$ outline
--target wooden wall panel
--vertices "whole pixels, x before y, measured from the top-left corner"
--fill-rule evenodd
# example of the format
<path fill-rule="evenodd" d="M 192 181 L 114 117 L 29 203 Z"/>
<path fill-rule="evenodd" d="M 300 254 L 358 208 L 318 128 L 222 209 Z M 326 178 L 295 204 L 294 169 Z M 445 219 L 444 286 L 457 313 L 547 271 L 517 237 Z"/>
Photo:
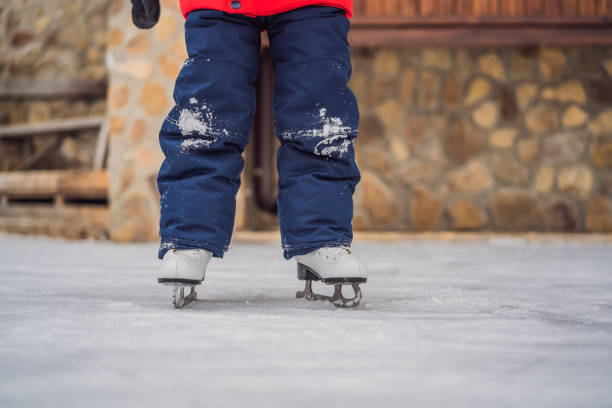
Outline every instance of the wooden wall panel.
<path fill-rule="evenodd" d="M 469 15 L 472 13 L 472 1 L 470 0 L 456 0 L 456 15 L 460 16 L 464 16 Z"/>
<path fill-rule="evenodd" d="M 502 0 L 501 3 L 501 10 L 500 15 L 507 17 L 511 17 L 522 16 L 526 14 L 526 0 L 510 0 L 506 1 Z"/>
<path fill-rule="evenodd" d="M 557 0 L 545 0 L 545 15 L 554 17 L 558 17 L 562 15 L 561 5 L 561 1 Z"/>
<path fill-rule="evenodd" d="M 458 18 L 468 16 L 475 18 L 506 18 L 510 17 L 518 19 L 548 18 L 573 17 L 584 18 L 605 17 L 612 18 L 612 0 L 355 0 L 354 4 L 355 16 L 360 17 L 420 17 L 427 18 L 450 17 Z"/>
<path fill-rule="evenodd" d="M 419 1 L 417 0 L 403 0 L 405 1 L 401 1 L 402 6 L 399 11 L 400 15 L 410 17 L 419 16 L 420 14 L 419 5 Z"/>
<path fill-rule="evenodd" d="M 598 9 L 596 10 L 597 14 L 602 16 L 611 15 L 612 11 L 612 0 L 601 0 L 599 3 Z"/>
<path fill-rule="evenodd" d="M 565 16 L 569 17 L 576 16 L 578 13 L 578 1 L 576 0 L 560 0 L 561 9 L 562 11 L 562 15 Z"/>
<path fill-rule="evenodd" d="M 529 0 L 527 3 L 528 7 L 527 8 L 527 15 L 530 16 L 544 16 L 545 14 L 545 0 Z"/>
<path fill-rule="evenodd" d="M 595 0 L 581 0 L 578 2 L 579 6 L 579 12 L 581 16 L 589 17 L 595 15 Z"/>
<path fill-rule="evenodd" d="M 384 13 L 387 15 L 392 15 L 393 11 L 397 13 L 400 7 L 400 1 L 398 0 L 380 0 L 380 2 L 384 4 Z"/>
<path fill-rule="evenodd" d="M 487 9 L 488 15 L 494 16 L 498 16 L 500 11 L 500 0 L 489 0 L 487 4 Z"/>
<path fill-rule="evenodd" d="M 612 14 L 612 0 L 599 0 L 596 9 L 596 14 L 599 16 L 608 16 Z"/>
<path fill-rule="evenodd" d="M 486 16 L 487 14 L 487 6 L 488 0 L 472 0 L 472 15 L 477 16 Z"/>
<path fill-rule="evenodd" d="M 421 0 L 420 3 L 420 7 L 421 15 L 424 16 L 435 16 L 440 14 L 439 11 L 439 0 Z"/>
<path fill-rule="evenodd" d="M 439 2 L 438 6 L 439 10 L 438 11 L 441 16 L 449 16 L 456 15 L 456 11 L 455 8 L 457 1 L 455 0 L 439 0 Z"/>
<path fill-rule="evenodd" d="M 591 45 L 612 46 L 612 0 L 355 0 L 355 17 L 352 21 L 350 42 L 362 46 L 421 44 L 487 46 L 524 46 L 537 44 L 558 45 Z"/>

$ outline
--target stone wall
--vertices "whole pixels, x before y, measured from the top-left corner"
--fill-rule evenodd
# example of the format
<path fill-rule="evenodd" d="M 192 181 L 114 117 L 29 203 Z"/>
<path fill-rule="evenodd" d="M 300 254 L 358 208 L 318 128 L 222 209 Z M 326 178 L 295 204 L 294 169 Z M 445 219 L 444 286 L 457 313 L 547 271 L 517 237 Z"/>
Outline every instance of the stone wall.
<path fill-rule="evenodd" d="M 351 85 L 358 98 L 361 111 L 360 135 L 357 143 L 358 157 L 363 179 L 356 195 L 355 228 L 360 229 L 423 230 L 582 231 L 612 231 L 612 49 L 596 48 L 531 48 L 486 49 L 406 48 L 399 49 L 353 50 L 354 71 Z"/>
<path fill-rule="evenodd" d="M 109 13 L 109 28 L 107 36 L 107 61 L 110 74 L 107 104 L 110 133 L 109 169 L 110 183 L 110 234 L 112 239 L 122 242 L 157 239 L 159 212 L 159 198 L 156 186 L 156 175 L 163 158 L 157 139 L 159 128 L 173 104 L 172 95 L 173 85 L 182 64 L 187 57 L 184 41 L 183 25 L 184 20 L 178 9 L 178 1 L 166 0 L 162 2 L 163 11 L 158 24 L 151 30 L 140 30 L 134 27 L 131 21 L 131 2 L 115 2 Z"/>
<path fill-rule="evenodd" d="M 612 49 L 584 48 L 460 49 L 441 48 L 353 49 L 354 74 L 351 83 L 362 109 L 357 151 L 363 178 L 355 196 L 355 228 L 365 230 L 465 230 L 612 231 Z M 186 56 L 183 37 L 183 19 L 174 0 L 164 0 L 160 22 L 152 31 L 139 31 L 131 25 L 128 2 L 115 2 L 110 11 L 107 61 L 111 78 L 107 105 L 111 136 L 109 169 L 111 178 L 111 238 L 120 241 L 156 239 L 159 207 L 155 179 L 162 157 L 157 141 L 158 129 L 172 105 L 172 88 L 177 74 Z M 246 169 L 238 202 L 236 227 L 246 229 L 276 228 L 275 217 L 265 216 L 252 204 L 252 152 L 247 148 Z"/>
<path fill-rule="evenodd" d="M 361 111 L 360 135 L 356 146 L 363 178 L 355 197 L 355 228 L 370 230 L 473 230 L 612 231 L 612 49 L 588 47 L 556 48 L 531 47 L 495 49 L 406 48 L 354 49 L 352 86 L 358 98 Z M 35 82 L 58 79 L 109 80 L 107 99 L 46 98 L 42 99 L 0 98 L 0 124 L 13 124 L 107 113 L 111 130 L 109 165 L 111 180 L 111 237 L 117 241 L 156 240 L 159 207 L 155 179 L 162 157 L 156 137 L 163 118 L 171 107 L 173 82 L 186 56 L 183 35 L 183 20 L 176 0 L 162 0 L 163 12 L 159 23 L 154 30 L 140 31 L 131 24 L 128 0 L 5 0 L 0 6 L 0 82 L 17 81 Z M 245 176 L 238 199 L 237 228 L 276 228 L 275 218 L 258 211 L 252 201 L 252 153 L 247 147 Z M 83 134 L 80 138 L 66 139 L 56 156 L 41 164 L 44 168 L 85 167 L 90 163 L 95 134 Z M 25 145 L 5 142 L 0 147 L 1 170 L 16 168 Z"/>
<path fill-rule="evenodd" d="M 60 78 L 77 79 L 105 79 L 107 74 L 104 60 L 107 22 L 107 11 L 111 0 L 3 0 L 0 8 L 0 80 L 56 79 Z"/>

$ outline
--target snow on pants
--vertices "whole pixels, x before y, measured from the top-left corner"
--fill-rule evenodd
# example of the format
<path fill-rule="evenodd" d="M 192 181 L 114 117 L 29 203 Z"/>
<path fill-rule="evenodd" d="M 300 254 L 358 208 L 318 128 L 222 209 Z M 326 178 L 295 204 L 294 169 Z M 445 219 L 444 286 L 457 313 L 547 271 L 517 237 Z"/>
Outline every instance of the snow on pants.
<path fill-rule="evenodd" d="M 185 32 L 188 55 L 175 84 L 174 97 L 176 104 L 163 123 L 160 134 L 160 143 L 165 156 L 158 178 L 161 206 L 160 235 L 160 258 L 170 248 L 202 248 L 221 258 L 229 246 L 235 217 L 235 199 L 243 166 L 242 153 L 248 141 L 255 109 L 255 80 L 258 74 L 260 31 L 268 30 L 275 71 L 274 107 L 275 131 L 282 144 L 277 153 L 277 166 L 279 174 L 278 212 L 284 255 L 287 259 L 326 246 L 350 245 L 352 239 L 353 193 L 360 176 L 355 160 L 353 144 L 358 132 L 359 115 L 356 99 L 347 86 L 351 71 L 347 34 L 350 23 L 341 9 L 330 7 L 311 6 L 275 15 L 255 18 L 211 10 L 196 10 L 188 15 Z"/>

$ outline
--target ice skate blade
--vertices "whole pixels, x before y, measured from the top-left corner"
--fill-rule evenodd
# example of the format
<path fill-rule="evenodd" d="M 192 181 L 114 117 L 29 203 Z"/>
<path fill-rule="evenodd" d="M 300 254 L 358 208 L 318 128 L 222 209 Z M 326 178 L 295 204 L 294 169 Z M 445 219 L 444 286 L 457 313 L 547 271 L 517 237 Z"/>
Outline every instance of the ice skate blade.
<path fill-rule="evenodd" d="M 184 293 L 185 289 L 185 286 L 175 286 L 173 290 L 173 295 L 172 300 L 173 304 L 176 309 L 180 309 L 193 301 L 197 300 L 197 293 L 192 285 L 189 293 L 186 297 Z"/>
<path fill-rule="evenodd" d="M 304 298 L 310 301 L 315 301 L 319 300 L 328 301 L 337 307 L 342 308 L 352 308 L 357 307 L 360 303 L 362 295 L 359 283 L 351 283 L 351 285 L 355 294 L 353 298 L 345 298 L 342 293 L 342 284 L 334 284 L 334 294 L 331 296 L 317 294 L 312 291 L 312 280 L 305 280 L 305 290 L 296 292 L 296 298 Z"/>
<path fill-rule="evenodd" d="M 329 278 L 325 279 L 321 278 L 319 274 L 304 264 L 298 263 L 297 266 L 297 275 L 299 280 L 303 280 L 320 281 L 324 283 L 332 285 L 339 284 L 366 283 L 368 278 L 358 277 L 347 277 Z"/>
<path fill-rule="evenodd" d="M 179 278 L 158 278 L 158 283 L 171 286 L 193 286 L 201 284 L 203 282 L 200 280 L 183 279 Z"/>

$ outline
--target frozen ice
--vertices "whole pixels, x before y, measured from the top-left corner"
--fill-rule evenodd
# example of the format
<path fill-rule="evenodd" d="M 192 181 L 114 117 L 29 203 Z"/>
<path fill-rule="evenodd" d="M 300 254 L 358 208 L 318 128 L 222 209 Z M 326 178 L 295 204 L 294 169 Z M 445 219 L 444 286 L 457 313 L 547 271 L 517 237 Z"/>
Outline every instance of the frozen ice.
<path fill-rule="evenodd" d="M 198 288 L 200 300 L 180 310 L 172 309 L 170 288 L 155 284 L 156 246 L 152 244 L 118 244 L 88 241 L 75 242 L 0 234 L 0 407 L 373 407 L 610 407 L 612 400 L 612 243 L 554 240 L 545 242 L 512 238 L 465 241 L 414 240 L 391 243 L 357 242 L 352 248 L 369 266 L 370 276 L 360 308 L 340 311 L 330 304 L 294 299 L 295 291 L 304 287 L 296 278 L 294 262 L 283 260 L 279 244 L 235 243 L 225 258 L 212 260 L 204 285 Z"/>

